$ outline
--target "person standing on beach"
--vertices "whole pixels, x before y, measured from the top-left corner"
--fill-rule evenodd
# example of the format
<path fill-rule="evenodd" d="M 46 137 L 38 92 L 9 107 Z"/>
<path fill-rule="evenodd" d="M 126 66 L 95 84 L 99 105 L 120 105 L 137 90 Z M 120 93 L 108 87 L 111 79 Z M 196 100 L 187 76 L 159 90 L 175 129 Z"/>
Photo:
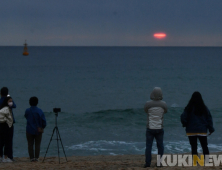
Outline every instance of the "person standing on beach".
<path fill-rule="evenodd" d="M 12 137 L 12 142 L 10 148 L 12 148 L 12 152 L 10 152 L 10 155 L 8 155 L 9 158 L 14 161 L 13 156 L 13 143 L 14 129 L 14 125 L 13 125 L 15 122 L 14 114 L 13 112 L 13 108 L 16 108 L 16 104 L 15 103 L 13 99 L 12 104 L 13 105 L 9 106 L 11 109 L 13 119 L 13 123 L 11 129 L 12 127 L 12 135 L 11 133 Z M 5 99 L 9 95 L 8 93 L 9 91 L 7 87 L 2 87 L 1 90 L 0 107 Z M 4 156 L 2 155 L 0 155 L 0 156 Z"/>
<path fill-rule="evenodd" d="M 162 156 L 164 152 L 163 138 L 164 134 L 163 125 L 163 117 L 164 113 L 167 113 L 167 106 L 165 102 L 161 100 L 164 98 L 163 97 L 161 88 L 157 87 L 155 87 L 150 95 L 150 97 L 151 101 L 146 102 L 145 107 L 144 105 L 144 110 L 147 114 L 147 120 L 146 139 L 145 162 L 146 162 L 143 168 L 150 167 L 151 163 L 152 156 L 151 154 L 153 141 L 154 137 L 156 140 L 158 151 L 158 155 Z"/>
<path fill-rule="evenodd" d="M 197 139 L 199 139 L 203 152 L 204 155 L 209 155 L 209 152 L 207 138 L 207 132 L 209 129 L 209 135 L 211 135 L 215 130 L 213 126 L 213 123 L 211 114 L 209 110 L 206 105 L 205 105 L 201 95 L 199 92 L 194 92 L 189 102 L 185 108 L 183 113 L 181 115 L 181 122 L 184 128 L 185 126 L 186 128 L 186 134 L 188 137 L 191 147 L 192 156 L 193 155 L 197 155 Z"/>
<path fill-rule="evenodd" d="M 46 126 L 46 121 L 45 116 L 42 110 L 37 107 L 38 102 L 38 98 L 36 97 L 31 97 L 29 101 L 29 103 L 31 107 L 27 109 L 26 109 L 24 117 L 27 119 L 26 134 L 28 145 L 28 151 L 31 163 L 32 162 L 38 161 L 40 152 L 40 148 L 42 137 L 43 130 Z M 33 147 L 35 144 L 35 155 Z"/>
<path fill-rule="evenodd" d="M 0 162 L 13 162 L 9 157 L 9 155 L 12 155 L 12 147 L 13 129 L 13 119 L 12 112 L 11 108 L 10 108 L 13 102 L 11 97 L 6 97 L 2 103 L 2 104 L 0 107 Z M 4 153 L 4 158 L 3 159 L 3 155 Z M 3 151 L 4 148 L 4 152 Z"/>

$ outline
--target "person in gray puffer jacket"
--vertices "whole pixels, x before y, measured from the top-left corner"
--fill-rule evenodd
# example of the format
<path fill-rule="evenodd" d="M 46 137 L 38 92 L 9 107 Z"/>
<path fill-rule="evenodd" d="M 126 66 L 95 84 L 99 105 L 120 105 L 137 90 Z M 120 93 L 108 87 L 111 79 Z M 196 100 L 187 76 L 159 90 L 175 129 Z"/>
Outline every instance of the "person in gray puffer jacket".
<path fill-rule="evenodd" d="M 144 110 L 147 114 L 147 122 L 146 139 L 145 162 L 144 168 L 149 167 L 150 167 L 151 161 L 152 156 L 151 155 L 153 141 L 154 137 L 156 140 L 158 151 L 158 155 L 160 155 L 162 157 L 164 151 L 163 138 L 164 133 L 163 126 L 163 117 L 164 113 L 167 113 L 167 106 L 165 102 L 161 100 L 163 99 L 163 97 L 161 88 L 157 87 L 155 87 L 152 92 L 150 96 L 151 101 L 146 102 L 145 107 L 144 105 Z"/>

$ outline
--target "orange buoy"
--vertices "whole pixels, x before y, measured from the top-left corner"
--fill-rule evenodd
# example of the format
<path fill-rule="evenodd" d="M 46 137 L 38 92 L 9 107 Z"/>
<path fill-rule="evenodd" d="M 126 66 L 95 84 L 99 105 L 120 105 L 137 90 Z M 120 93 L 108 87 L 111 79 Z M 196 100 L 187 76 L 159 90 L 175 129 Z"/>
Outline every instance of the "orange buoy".
<path fill-rule="evenodd" d="M 26 39 L 25 41 L 23 53 L 24 56 L 28 56 L 29 55 L 27 46 Z"/>

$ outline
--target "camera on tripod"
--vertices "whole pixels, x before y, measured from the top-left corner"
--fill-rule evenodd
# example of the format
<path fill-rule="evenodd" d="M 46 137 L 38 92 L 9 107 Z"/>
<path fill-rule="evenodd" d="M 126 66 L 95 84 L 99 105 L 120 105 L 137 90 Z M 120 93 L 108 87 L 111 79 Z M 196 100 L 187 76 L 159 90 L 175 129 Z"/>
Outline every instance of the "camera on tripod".
<path fill-rule="evenodd" d="M 52 135 L 46 151 L 44 158 L 42 162 L 44 162 L 45 158 L 49 148 L 51 142 L 54 134 L 54 132 L 56 132 L 55 135 L 56 135 L 57 145 L 58 150 L 59 164 L 60 162 L 60 156 L 59 147 L 59 143 L 58 141 L 62 142 L 61 143 L 61 147 L 62 145 L 63 151 L 67 162 L 67 159 L 64 148 L 63 146 L 61 137 L 59 131 L 57 124 L 58 111 L 59 112 L 61 112 L 61 108 L 53 108 L 53 112 L 55 113 L 55 127 L 54 127 Z"/>
<path fill-rule="evenodd" d="M 61 108 L 53 108 L 53 112 L 57 113 L 60 112 L 61 112 Z"/>

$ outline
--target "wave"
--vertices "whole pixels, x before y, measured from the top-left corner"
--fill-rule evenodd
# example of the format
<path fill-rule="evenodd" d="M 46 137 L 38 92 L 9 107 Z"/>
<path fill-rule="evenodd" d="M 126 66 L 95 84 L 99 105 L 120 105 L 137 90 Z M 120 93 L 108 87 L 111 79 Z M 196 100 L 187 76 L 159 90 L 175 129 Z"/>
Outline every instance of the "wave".
<path fill-rule="evenodd" d="M 177 107 L 181 107 L 176 103 L 174 103 L 170 106 L 174 108 Z"/>
<path fill-rule="evenodd" d="M 109 152 L 112 156 L 112 154 L 123 153 L 128 150 L 133 150 L 136 152 L 143 152 L 145 148 L 144 142 L 138 142 L 128 141 L 130 142 L 124 141 L 112 141 L 101 140 L 97 141 L 90 141 L 74 145 L 68 147 L 68 149 L 77 151 L 78 150 L 83 150 L 101 152 Z"/>
<path fill-rule="evenodd" d="M 123 141 L 112 141 L 101 140 L 97 141 L 90 141 L 78 144 L 73 145 L 67 148 L 70 150 L 79 151 L 79 152 L 84 151 L 92 151 L 97 153 L 102 152 L 111 155 L 116 155 L 121 153 L 124 154 L 127 152 L 135 153 L 140 154 L 144 154 L 145 148 L 145 141 L 143 142 Z M 190 153 L 191 151 L 191 147 L 188 141 L 176 141 L 178 142 L 165 141 L 164 143 L 165 153 L 168 154 Z M 220 144 L 209 144 L 208 146 L 211 152 L 218 152 L 222 151 L 222 145 Z M 154 142 L 152 149 L 152 153 L 157 155 L 158 151 L 158 150 L 154 140 Z M 200 145 L 198 147 L 198 152 L 202 154 L 202 149 Z"/>
<path fill-rule="evenodd" d="M 145 127 L 147 122 L 147 114 L 145 113 L 143 108 L 129 108 L 125 109 L 114 109 L 102 110 L 94 112 L 88 112 L 80 114 L 60 113 L 59 118 L 59 122 L 63 124 L 64 126 L 70 124 L 74 126 L 82 126 L 84 125 L 94 127 L 103 127 L 108 125 L 110 126 L 114 125 L 118 125 L 122 127 L 128 127 L 133 126 L 134 128 L 139 126 L 141 127 Z M 164 115 L 164 124 L 171 126 L 181 126 L 180 124 L 179 117 L 182 112 L 182 108 L 176 107 L 171 107 L 168 109 L 168 113 Z M 50 124 L 54 122 L 54 117 L 50 114 L 46 114 L 47 121 L 48 119 Z"/>
<path fill-rule="evenodd" d="M 113 110 L 111 109 L 98 111 L 90 113 L 86 112 L 89 114 L 109 114 L 118 113 L 122 114 L 120 113 L 125 114 L 123 113 L 132 114 L 144 114 L 144 113 L 143 109 L 139 108 L 130 108 L 128 109 L 113 109 Z"/>

